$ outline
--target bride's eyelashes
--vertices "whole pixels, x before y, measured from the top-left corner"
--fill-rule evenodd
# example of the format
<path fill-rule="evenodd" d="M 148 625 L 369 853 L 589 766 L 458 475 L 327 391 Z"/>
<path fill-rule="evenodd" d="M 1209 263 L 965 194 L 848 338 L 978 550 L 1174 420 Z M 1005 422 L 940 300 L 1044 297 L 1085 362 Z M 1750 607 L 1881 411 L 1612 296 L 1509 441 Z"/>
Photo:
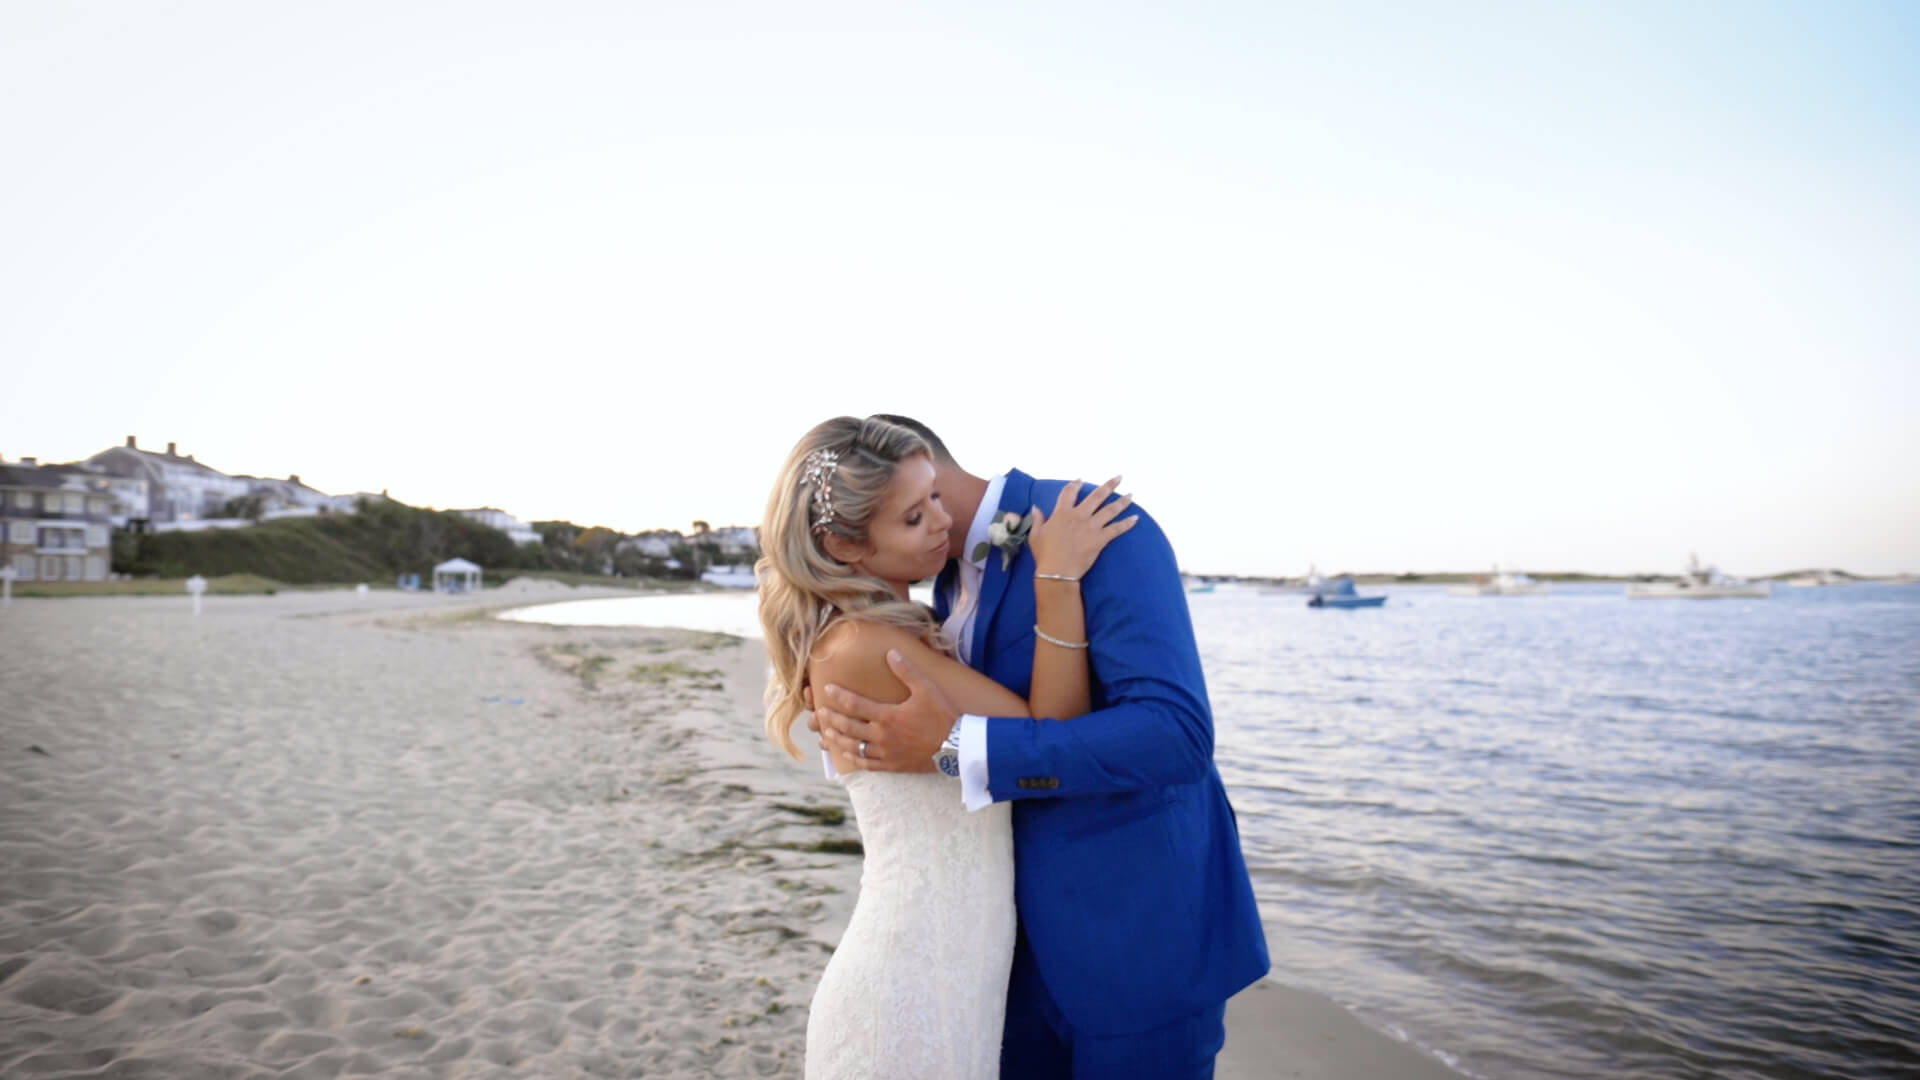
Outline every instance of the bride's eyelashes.
<path fill-rule="evenodd" d="M 924 517 L 924 513 L 915 509 L 906 520 L 906 524 L 910 527 L 916 527 L 920 524 Z M 936 491 L 929 496 L 929 502 L 940 502 L 940 496 Z"/>

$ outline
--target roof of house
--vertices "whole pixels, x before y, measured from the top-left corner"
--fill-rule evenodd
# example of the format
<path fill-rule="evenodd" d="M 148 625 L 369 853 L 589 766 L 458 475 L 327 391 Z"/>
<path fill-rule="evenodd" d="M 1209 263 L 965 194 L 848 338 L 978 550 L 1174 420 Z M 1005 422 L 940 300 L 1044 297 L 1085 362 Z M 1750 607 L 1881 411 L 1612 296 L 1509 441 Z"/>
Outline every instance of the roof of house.
<path fill-rule="evenodd" d="M 192 468 L 222 476 L 229 475 L 203 463 L 198 462 L 189 455 L 173 455 L 136 448 L 120 447 L 111 447 L 92 456 L 89 460 L 100 458 L 112 454 L 131 455 L 137 460 L 149 464 Z"/>
<path fill-rule="evenodd" d="M 89 489 L 106 490 L 110 476 L 72 464 L 30 465 L 0 465 L 0 486 L 58 490 L 77 490 L 70 485 L 70 478 L 77 476 L 85 480 Z"/>
<path fill-rule="evenodd" d="M 59 490 L 65 487 L 63 479 L 57 474 L 39 467 L 14 465 L 0 465 L 0 486 L 20 488 L 50 489 Z"/>

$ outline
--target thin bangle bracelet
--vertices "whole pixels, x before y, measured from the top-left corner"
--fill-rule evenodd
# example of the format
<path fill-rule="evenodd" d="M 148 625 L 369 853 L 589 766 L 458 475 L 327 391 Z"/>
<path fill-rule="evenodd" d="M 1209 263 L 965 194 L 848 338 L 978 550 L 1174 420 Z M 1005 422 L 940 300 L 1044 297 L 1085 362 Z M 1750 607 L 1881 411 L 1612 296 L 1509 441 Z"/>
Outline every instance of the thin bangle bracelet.
<path fill-rule="evenodd" d="M 1048 634 L 1035 624 L 1034 629 L 1037 636 L 1041 639 L 1054 645 L 1070 649 L 1086 649 L 1090 646 L 1088 641 L 1073 642 L 1054 637 Z"/>
<path fill-rule="evenodd" d="M 1076 582 L 1080 581 L 1080 575 L 1072 575 L 1045 573 L 1035 573 L 1035 579 L 1054 580 L 1068 582 Z"/>

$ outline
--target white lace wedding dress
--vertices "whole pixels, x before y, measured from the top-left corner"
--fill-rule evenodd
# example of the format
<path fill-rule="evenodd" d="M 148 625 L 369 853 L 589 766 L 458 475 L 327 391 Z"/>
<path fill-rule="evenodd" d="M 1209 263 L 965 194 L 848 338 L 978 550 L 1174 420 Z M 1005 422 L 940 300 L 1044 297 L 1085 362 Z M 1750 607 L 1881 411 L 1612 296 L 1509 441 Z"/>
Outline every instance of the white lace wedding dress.
<path fill-rule="evenodd" d="M 840 945 L 829 962 L 810 1006 L 805 1071 L 808 1080 L 856 1080 L 911 1077 L 921 1080 L 993 1080 L 997 1079 L 1007 983 L 1016 931 L 1010 805 L 1001 802 L 971 814 L 963 808 L 958 784 L 939 775 L 856 772 L 845 779 L 865 849 L 859 897 Z"/>

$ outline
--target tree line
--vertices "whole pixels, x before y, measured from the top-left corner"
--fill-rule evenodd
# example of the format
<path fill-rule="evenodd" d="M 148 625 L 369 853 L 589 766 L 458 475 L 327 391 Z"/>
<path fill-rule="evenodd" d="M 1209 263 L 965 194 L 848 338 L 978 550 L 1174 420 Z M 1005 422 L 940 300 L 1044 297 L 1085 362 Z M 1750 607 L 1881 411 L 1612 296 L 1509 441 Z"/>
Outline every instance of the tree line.
<path fill-rule="evenodd" d="M 177 577 L 250 573 L 295 585 L 383 580 L 410 573 L 423 574 L 447 558 L 464 558 L 490 571 L 545 570 L 632 577 L 697 578 L 703 570 L 725 560 L 702 522 L 695 522 L 694 534 L 672 541 L 669 556 L 655 556 L 619 546 L 631 536 L 603 526 L 583 526 L 567 521 L 534 522 L 541 541 L 516 545 L 504 532 L 452 512 L 415 507 L 387 499 L 360 499 L 351 515 L 338 513 L 264 521 L 245 528 L 161 533 L 115 532 L 112 570 L 137 576 Z M 757 552 L 733 559 L 751 562 Z"/>

